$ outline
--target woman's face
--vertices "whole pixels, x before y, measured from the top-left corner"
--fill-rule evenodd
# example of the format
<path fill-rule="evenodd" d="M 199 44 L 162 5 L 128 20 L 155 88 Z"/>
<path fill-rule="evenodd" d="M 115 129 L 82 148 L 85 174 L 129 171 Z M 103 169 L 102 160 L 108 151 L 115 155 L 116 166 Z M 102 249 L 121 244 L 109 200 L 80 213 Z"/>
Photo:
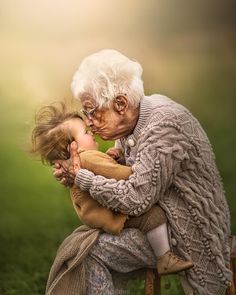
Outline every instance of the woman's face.
<path fill-rule="evenodd" d="M 84 121 L 87 126 L 91 128 L 91 130 L 94 134 L 98 134 L 102 139 L 107 140 L 111 140 L 118 139 L 130 133 L 129 127 L 124 122 L 124 116 L 116 111 L 112 107 L 105 107 L 98 110 L 96 102 L 93 99 L 85 97 L 87 98 L 81 98 L 81 103 L 85 114 Z"/>

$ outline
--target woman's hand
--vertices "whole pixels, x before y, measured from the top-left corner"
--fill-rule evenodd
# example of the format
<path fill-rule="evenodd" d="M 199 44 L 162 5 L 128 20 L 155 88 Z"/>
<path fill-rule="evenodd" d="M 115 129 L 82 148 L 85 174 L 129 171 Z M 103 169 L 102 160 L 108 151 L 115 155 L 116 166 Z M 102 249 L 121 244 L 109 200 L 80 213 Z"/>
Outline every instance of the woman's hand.
<path fill-rule="evenodd" d="M 78 172 L 80 168 L 80 162 L 77 144 L 74 140 L 70 145 L 69 147 L 70 153 L 70 158 L 67 160 L 56 160 L 54 165 L 53 172 L 54 177 L 62 184 L 68 187 L 72 187 L 73 186 L 75 177 Z"/>

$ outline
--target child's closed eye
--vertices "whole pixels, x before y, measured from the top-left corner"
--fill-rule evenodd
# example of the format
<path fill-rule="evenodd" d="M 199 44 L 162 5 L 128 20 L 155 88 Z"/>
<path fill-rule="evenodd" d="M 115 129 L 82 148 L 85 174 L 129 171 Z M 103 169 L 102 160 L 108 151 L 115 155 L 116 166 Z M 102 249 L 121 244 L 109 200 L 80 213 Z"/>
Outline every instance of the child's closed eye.
<path fill-rule="evenodd" d="M 93 134 L 90 130 L 86 130 L 85 133 L 86 134 L 93 135 Z"/>

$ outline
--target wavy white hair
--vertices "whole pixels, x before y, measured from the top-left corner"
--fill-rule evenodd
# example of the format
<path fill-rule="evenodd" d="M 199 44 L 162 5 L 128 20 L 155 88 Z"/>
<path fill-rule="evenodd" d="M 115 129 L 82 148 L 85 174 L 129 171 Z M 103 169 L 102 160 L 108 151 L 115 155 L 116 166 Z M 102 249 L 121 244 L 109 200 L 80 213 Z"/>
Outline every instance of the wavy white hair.
<path fill-rule="evenodd" d="M 84 96 L 88 96 L 94 99 L 100 108 L 107 105 L 115 98 L 120 95 L 126 95 L 130 105 L 135 107 L 139 105 L 140 100 L 144 94 L 143 83 L 141 78 L 143 69 L 139 63 L 126 57 L 116 50 L 106 49 L 88 56 L 84 59 L 75 73 L 72 82 L 71 87 L 75 98 L 79 99 Z"/>

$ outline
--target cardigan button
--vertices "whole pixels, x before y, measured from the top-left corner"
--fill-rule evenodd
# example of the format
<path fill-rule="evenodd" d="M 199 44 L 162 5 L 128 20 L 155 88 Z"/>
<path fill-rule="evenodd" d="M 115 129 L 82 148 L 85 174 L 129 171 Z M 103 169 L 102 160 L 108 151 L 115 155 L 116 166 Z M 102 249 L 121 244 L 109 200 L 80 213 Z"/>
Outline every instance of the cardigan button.
<path fill-rule="evenodd" d="M 172 238 L 171 240 L 171 244 L 174 246 L 178 245 L 177 244 L 177 242 L 175 238 Z"/>
<path fill-rule="evenodd" d="M 131 138 L 128 139 L 128 144 L 130 147 L 134 147 L 135 145 L 135 141 Z"/>

